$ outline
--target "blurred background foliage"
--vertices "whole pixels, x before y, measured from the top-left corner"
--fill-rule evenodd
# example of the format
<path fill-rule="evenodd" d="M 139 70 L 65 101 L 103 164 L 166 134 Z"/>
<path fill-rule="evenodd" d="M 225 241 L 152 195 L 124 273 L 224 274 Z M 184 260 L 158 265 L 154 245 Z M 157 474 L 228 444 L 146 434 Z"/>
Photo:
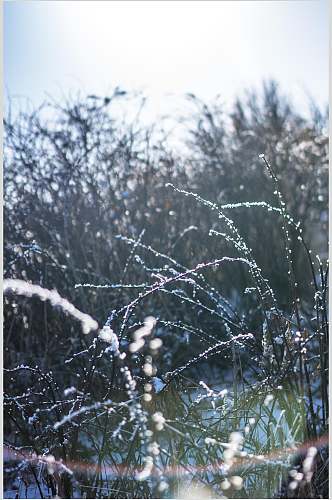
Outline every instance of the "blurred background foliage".
<path fill-rule="evenodd" d="M 328 143 L 326 114 L 311 103 L 311 116 L 302 116 L 279 90 L 276 81 L 264 82 L 262 90 L 246 92 L 227 113 L 217 99 L 210 106 L 191 94 L 186 95 L 192 113 L 182 120 L 183 146 L 173 147 L 161 124 L 158 129 L 141 124 L 139 112 L 145 101 L 116 88 L 112 96 L 105 98 L 94 96 L 71 98 L 62 104 L 46 103 L 38 109 L 13 115 L 9 111 L 5 119 L 4 146 L 4 239 L 5 243 L 4 276 L 27 279 L 46 287 L 55 288 L 78 307 L 91 314 L 102 324 L 110 312 L 136 296 L 137 290 L 129 288 L 113 289 L 74 288 L 75 283 L 110 284 L 139 284 L 145 282 L 147 276 L 132 258 L 126 267 L 131 248 L 116 235 L 137 239 L 144 229 L 142 242 L 189 268 L 201 262 L 225 255 L 236 255 L 228 242 L 208 236 L 210 228 L 219 229 L 214 214 L 187 197 L 181 196 L 165 185 L 170 182 L 219 204 L 253 201 L 265 201 L 275 206 L 274 186 L 257 155 L 264 152 L 275 170 L 290 214 L 302 224 L 304 236 L 315 253 L 327 258 Z M 29 320 L 22 323 L 13 309 L 6 309 L 6 364 L 19 363 L 22 354 L 37 358 L 46 366 L 58 362 L 73 345 L 77 348 L 84 341 L 68 322 L 37 301 L 19 302 Z M 290 309 L 286 266 L 280 232 L 282 221 L 278 215 L 258 208 L 246 209 L 232 209 L 232 217 L 285 310 Z M 231 266 L 209 276 L 216 289 L 221 290 L 233 305 L 247 310 L 249 298 L 241 297 L 248 284 L 247 275 L 240 266 Z M 295 273 L 302 298 L 311 293 L 309 267 L 295 235 L 291 233 Z M 168 316 L 196 321 L 187 306 L 165 300 L 161 295 L 153 298 L 151 310 L 156 317 L 172 310 Z M 133 118 L 119 117 L 115 107 L 121 99 L 129 109 L 138 108 Z M 155 266 L 155 255 L 142 250 L 145 266 Z M 18 330 L 33 329 L 34 335 L 24 335 Z"/>

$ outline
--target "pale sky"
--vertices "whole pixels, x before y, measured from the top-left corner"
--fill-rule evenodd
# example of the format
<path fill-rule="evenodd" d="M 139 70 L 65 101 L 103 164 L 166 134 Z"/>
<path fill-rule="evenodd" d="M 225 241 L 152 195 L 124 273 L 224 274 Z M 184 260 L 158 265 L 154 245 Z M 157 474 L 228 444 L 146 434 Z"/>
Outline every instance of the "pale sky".
<path fill-rule="evenodd" d="M 143 90 L 150 99 L 150 110 L 154 116 L 171 110 L 176 98 L 187 92 L 191 92 L 206 100 L 211 100 L 218 93 L 226 104 L 245 88 L 259 85 L 262 79 L 275 78 L 280 82 L 282 91 L 294 98 L 298 106 L 304 106 L 307 92 L 321 105 L 328 103 L 328 0 L 240 1 L 83 1 L 30 1 L 4 2 L 4 45 L 5 93 L 21 102 L 21 98 L 27 97 L 36 105 L 40 104 L 47 93 L 57 98 L 78 90 L 105 96 L 111 88 L 118 85 L 127 90 Z"/>

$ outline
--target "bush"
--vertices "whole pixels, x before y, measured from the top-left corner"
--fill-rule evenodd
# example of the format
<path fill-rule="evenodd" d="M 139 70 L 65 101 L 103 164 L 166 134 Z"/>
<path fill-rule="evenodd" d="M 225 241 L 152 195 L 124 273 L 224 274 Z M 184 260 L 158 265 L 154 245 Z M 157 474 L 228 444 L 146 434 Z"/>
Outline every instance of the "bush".
<path fill-rule="evenodd" d="M 302 444 L 312 439 L 315 447 L 324 446 L 328 415 L 327 378 L 328 361 L 327 284 L 326 245 L 327 155 L 326 120 L 316 110 L 311 121 L 298 116 L 271 83 L 265 86 L 261 103 L 255 93 L 238 102 L 227 118 L 217 103 L 211 109 L 191 95 L 199 114 L 189 122 L 188 148 L 182 155 L 171 150 L 163 134 L 141 126 L 137 117 L 130 123 L 119 119 L 118 103 L 129 96 L 117 88 L 111 98 L 88 97 L 58 105 L 46 105 L 34 113 L 23 113 L 5 122 L 5 292 L 5 384 L 5 423 L 6 449 L 16 465 L 7 471 L 8 482 L 18 473 L 20 492 L 25 481 L 28 495 L 92 496 L 100 498 L 151 498 L 180 495 L 179 488 L 202 483 L 214 496 L 269 497 L 281 488 L 285 467 Z M 79 309 L 91 315 L 101 325 L 95 334 L 82 335 L 77 322 L 60 312 L 59 307 L 80 319 Z M 311 482 L 316 455 L 309 446 L 304 468 L 293 481 L 293 491 Z M 50 292 L 22 284 L 17 279 L 56 291 L 75 305 L 75 309 Z M 313 259 L 310 246 L 321 251 L 322 258 Z"/>

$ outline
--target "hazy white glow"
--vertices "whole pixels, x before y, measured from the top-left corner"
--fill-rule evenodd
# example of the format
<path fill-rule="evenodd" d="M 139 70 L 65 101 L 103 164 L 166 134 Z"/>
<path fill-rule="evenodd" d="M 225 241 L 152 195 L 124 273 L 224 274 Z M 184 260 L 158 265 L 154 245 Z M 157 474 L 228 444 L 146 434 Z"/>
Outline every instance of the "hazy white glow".
<path fill-rule="evenodd" d="M 70 90 L 81 89 L 85 92 L 106 94 L 112 86 L 119 85 L 128 89 L 141 89 L 151 96 L 155 113 L 167 111 L 173 98 L 167 96 L 192 92 L 207 100 L 220 93 L 225 102 L 246 87 L 259 84 L 263 78 L 273 77 L 280 81 L 284 90 L 300 100 L 306 90 L 321 104 L 327 102 L 328 88 L 328 39 L 327 0 L 304 1 L 214 1 L 157 1 L 111 1 L 17 2 L 5 4 L 5 83 L 10 93 L 28 95 L 38 103 L 45 92 L 59 95 L 59 89 L 65 94 Z"/>

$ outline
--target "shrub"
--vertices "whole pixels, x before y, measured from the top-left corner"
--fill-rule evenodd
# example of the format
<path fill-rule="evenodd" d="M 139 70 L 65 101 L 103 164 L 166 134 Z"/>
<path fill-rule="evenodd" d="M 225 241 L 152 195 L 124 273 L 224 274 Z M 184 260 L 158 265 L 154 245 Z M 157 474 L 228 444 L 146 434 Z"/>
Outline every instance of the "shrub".
<path fill-rule="evenodd" d="M 182 495 L 181 488 L 204 486 L 214 497 L 269 497 L 279 490 L 294 453 L 304 447 L 306 466 L 291 480 L 293 492 L 311 483 L 317 455 L 327 462 L 320 450 L 325 444 L 328 413 L 327 381 L 328 377 L 327 264 L 317 256 L 314 260 L 310 247 L 321 245 L 306 226 L 308 212 L 320 235 L 325 227 L 323 202 L 313 198 L 326 196 L 327 141 L 323 133 L 324 119 L 319 114 L 311 125 L 281 102 L 274 84 L 265 87 L 261 108 L 251 94 L 243 110 L 239 100 L 231 116 L 231 126 L 224 125 L 219 107 L 212 110 L 191 97 L 200 106 L 196 129 L 191 130 L 191 149 L 181 158 L 140 123 L 117 123 L 108 109 L 126 96 L 117 88 L 112 98 L 78 100 L 44 113 L 47 108 L 5 122 L 5 292 L 5 411 L 6 451 L 15 464 L 7 469 L 7 478 L 20 477 L 19 492 L 26 483 L 27 495 L 93 496 L 100 498 L 151 498 Z M 84 336 L 75 321 L 54 308 L 60 307 L 98 331 Z"/>

